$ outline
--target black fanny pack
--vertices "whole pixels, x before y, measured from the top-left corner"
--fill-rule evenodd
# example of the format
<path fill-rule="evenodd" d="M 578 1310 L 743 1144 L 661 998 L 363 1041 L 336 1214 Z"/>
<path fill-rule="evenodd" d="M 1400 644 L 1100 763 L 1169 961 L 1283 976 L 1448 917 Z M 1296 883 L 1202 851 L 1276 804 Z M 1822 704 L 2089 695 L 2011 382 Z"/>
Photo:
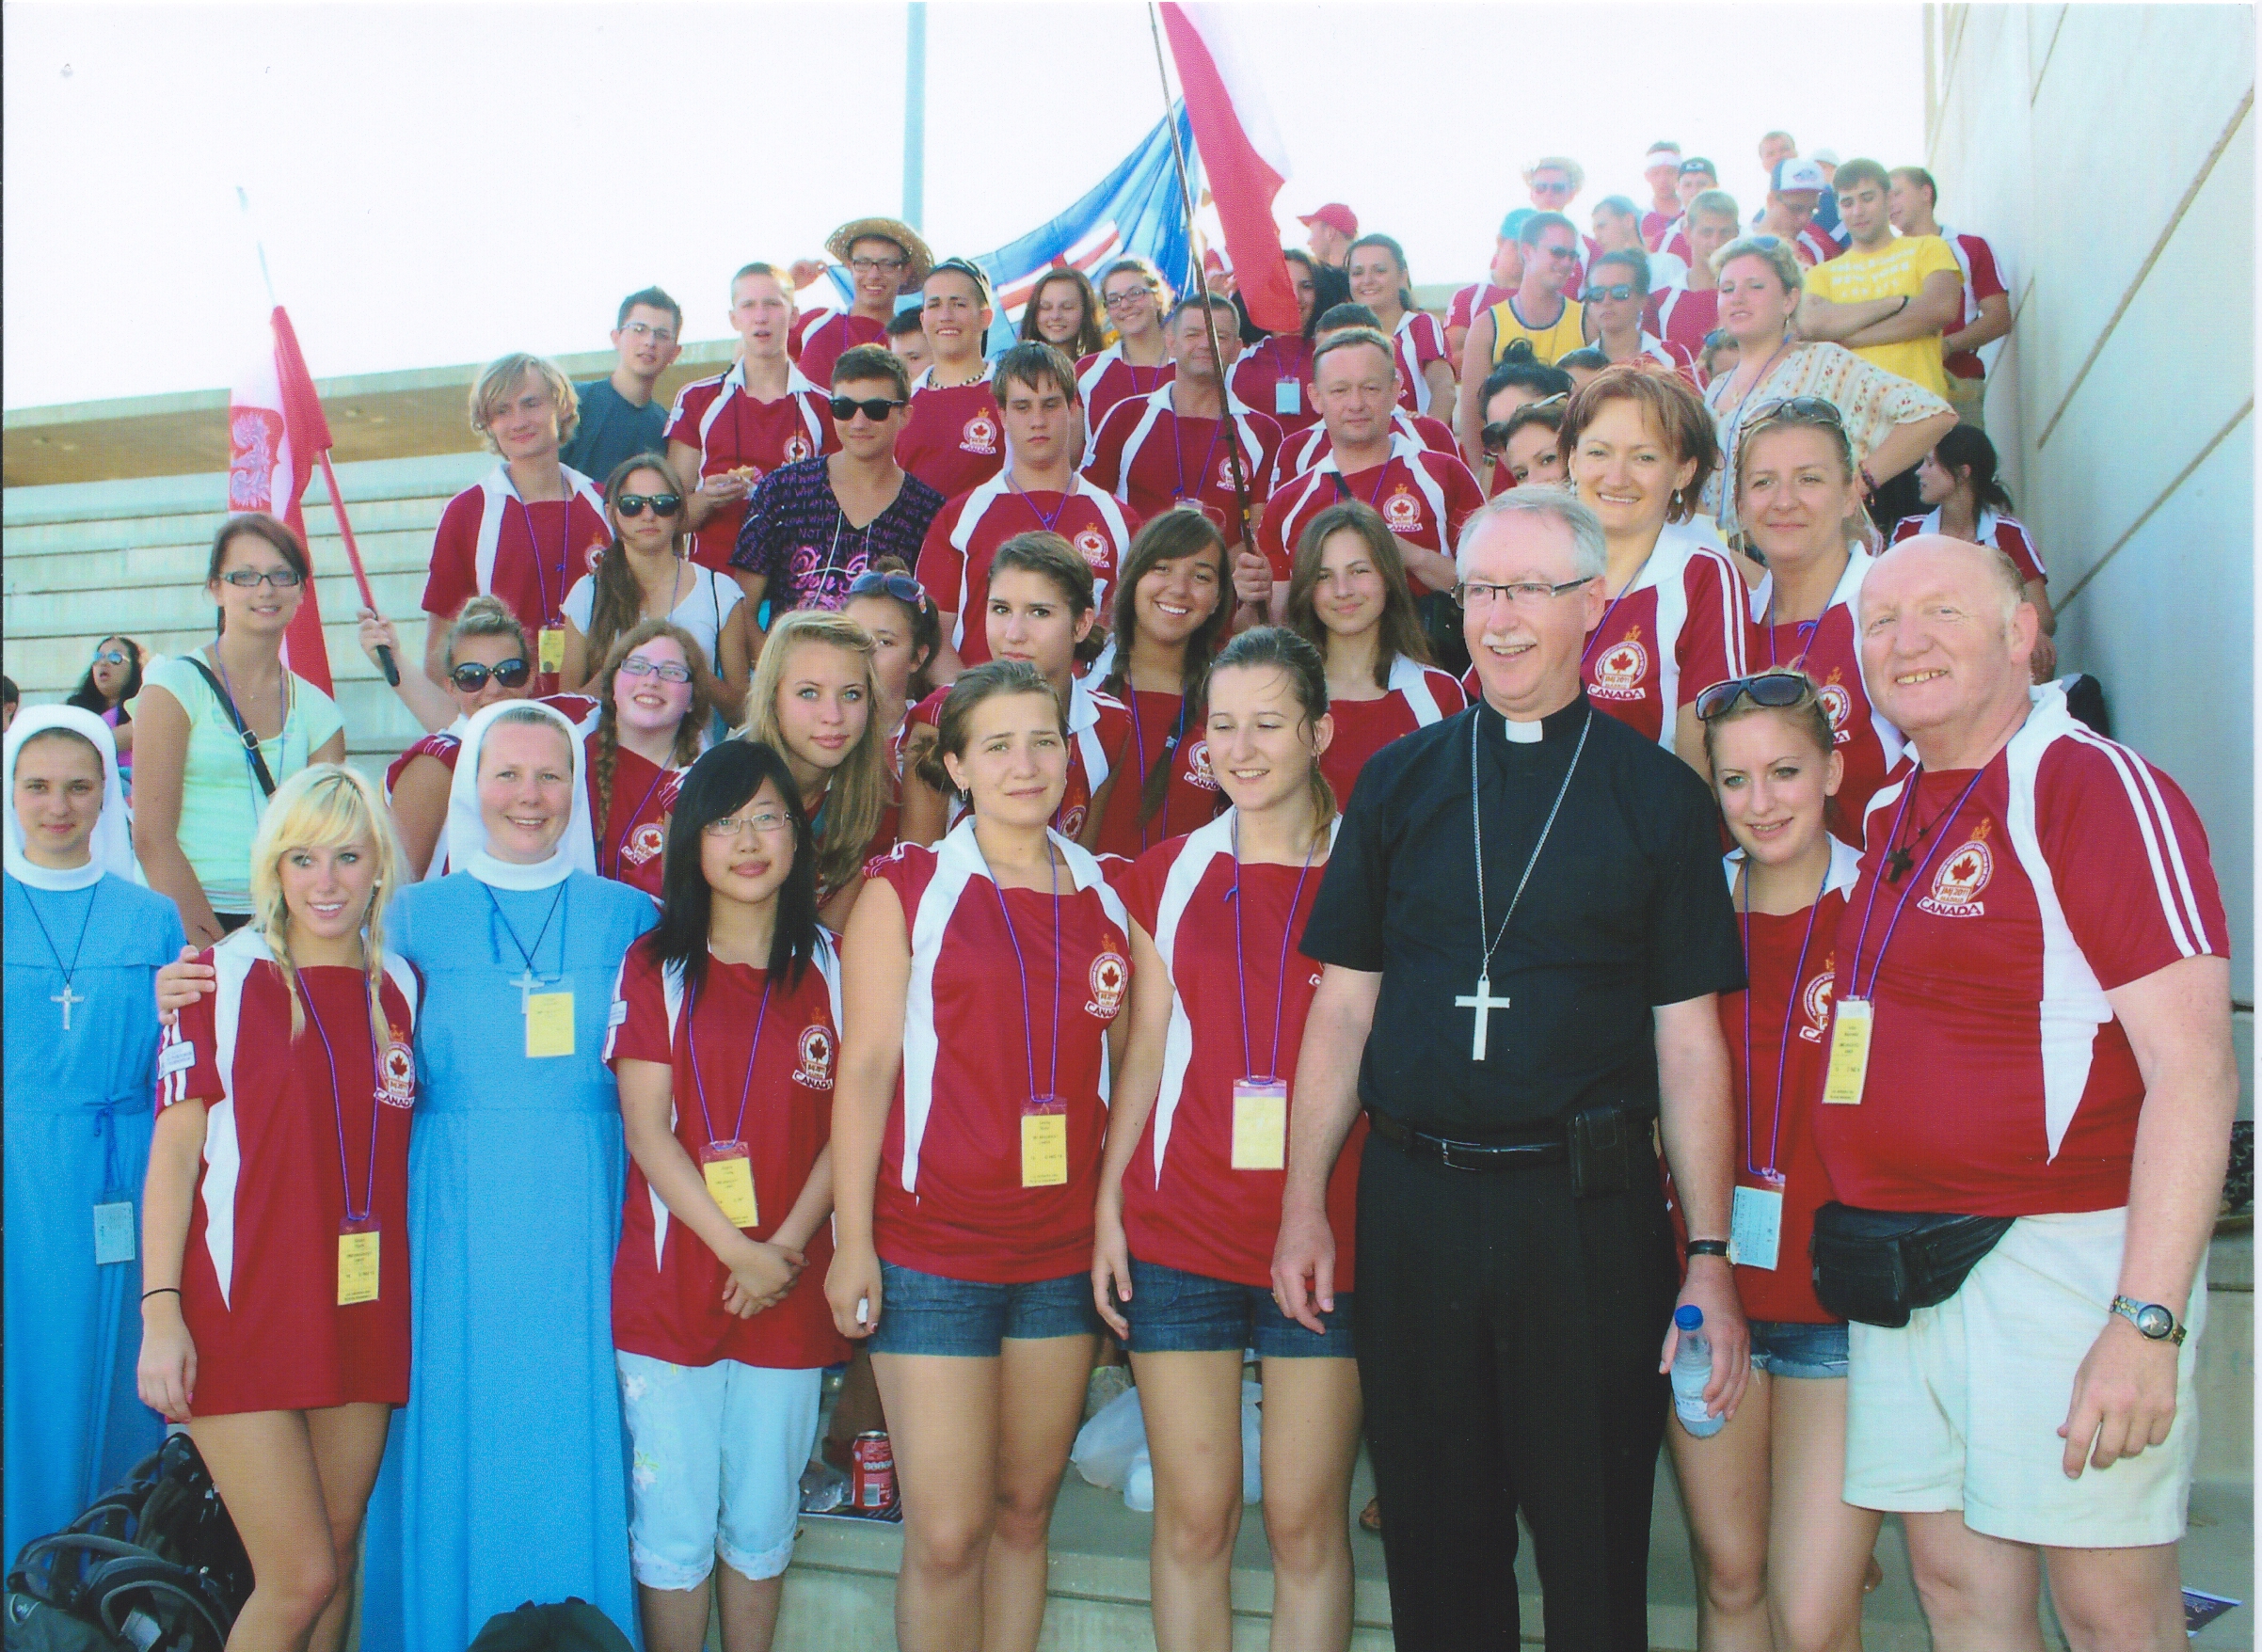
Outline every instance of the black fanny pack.
<path fill-rule="evenodd" d="M 1955 1215 L 1873 1212 L 1831 1201 L 1816 1210 L 1810 1248 L 1816 1295 L 1824 1309 L 1838 1317 L 1888 1328 L 1906 1326 L 1914 1310 L 1936 1305 L 1953 1295 L 1974 1266 L 1993 1248 L 2015 1218 Z"/>

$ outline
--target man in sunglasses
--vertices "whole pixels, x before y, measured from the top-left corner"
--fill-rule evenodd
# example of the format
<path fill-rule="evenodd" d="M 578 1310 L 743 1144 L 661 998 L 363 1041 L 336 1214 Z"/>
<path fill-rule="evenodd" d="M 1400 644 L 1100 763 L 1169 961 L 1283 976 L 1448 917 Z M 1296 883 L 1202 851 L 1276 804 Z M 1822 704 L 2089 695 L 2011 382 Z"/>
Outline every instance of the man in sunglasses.
<path fill-rule="evenodd" d="M 863 344 L 844 352 L 835 364 L 828 411 L 839 443 L 836 451 L 784 466 L 764 478 L 753 490 L 734 551 L 731 571 L 744 594 L 750 617 L 767 596 L 773 614 L 809 607 L 837 609 L 846 601 L 850 586 L 876 558 L 893 556 L 913 564 L 929 527 L 944 502 L 941 495 L 900 468 L 893 450 L 907 417 L 910 382 L 900 360 L 877 344 Z"/>
<path fill-rule="evenodd" d="M 844 352 L 858 345 L 885 343 L 885 326 L 894 313 L 899 296 L 917 293 L 934 261 L 921 236 L 900 220 L 881 216 L 853 219 L 836 230 L 826 242 L 826 251 L 850 273 L 854 298 L 847 310 L 813 310 L 795 325 L 791 349 L 803 375 L 817 385 L 830 384 L 834 366 Z"/>
<path fill-rule="evenodd" d="M 1585 343 L 1581 307 L 1573 295 L 1582 267 L 1578 231 L 1570 219 L 1557 212 L 1539 212 L 1525 222 L 1520 234 L 1523 265 L 1517 292 L 1476 317 L 1464 348 L 1455 421 L 1464 454 L 1473 458 L 1480 453 L 1477 390 L 1493 367 L 1501 361 L 1510 343 L 1520 339 L 1529 343 L 1537 365 L 1549 366 Z"/>
<path fill-rule="evenodd" d="M 616 365 L 609 377 L 576 386 L 580 420 L 572 438 L 560 451 L 562 464 L 595 478 L 607 478 L 620 462 L 638 453 L 663 452 L 667 410 L 654 399 L 659 381 L 681 352 L 681 310 L 664 291 L 651 286 L 623 299 L 611 339 L 616 352 Z"/>

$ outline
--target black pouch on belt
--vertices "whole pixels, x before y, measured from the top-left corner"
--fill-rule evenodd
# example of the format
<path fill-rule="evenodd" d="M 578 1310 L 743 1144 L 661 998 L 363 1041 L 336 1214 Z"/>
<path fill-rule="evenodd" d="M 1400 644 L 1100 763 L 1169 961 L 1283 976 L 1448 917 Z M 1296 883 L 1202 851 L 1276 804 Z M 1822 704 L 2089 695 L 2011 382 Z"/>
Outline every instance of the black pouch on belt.
<path fill-rule="evenodd" d="M 1993 1248 L 2015 1218 L 1957 1215 L 1873 1212 L 1831 1202 L 1818 1208 L 1812 1231 L 1811 1253 L 1817 1297 L 1825 1310 L 1843 1318 L 1887 1328 L 1904 1327 L 1916 1309 L 1937 1305 L 1955 1294 L 1974 1266 Z"/>
<path fill-rule="evenodd" d="M 1647 1113 L 1626 1104 L 1611 1104 L 1572 1114 L 1568 1130 L 1569 1159 L 1574 1198 L 1584 1198 L 1624 1192 L 1633 1185 L 1636 1152 L 1652 1153 Z"/>

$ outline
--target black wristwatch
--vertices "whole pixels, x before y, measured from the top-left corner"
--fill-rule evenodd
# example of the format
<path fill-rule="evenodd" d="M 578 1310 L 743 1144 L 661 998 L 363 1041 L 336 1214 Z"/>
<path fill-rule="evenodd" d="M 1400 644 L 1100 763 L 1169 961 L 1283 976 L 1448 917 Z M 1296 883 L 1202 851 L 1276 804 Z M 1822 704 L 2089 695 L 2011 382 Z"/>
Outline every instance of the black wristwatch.
<path fill-rule="evenodd" d="M 2174 1313 L 2165 1305 L 2140 1303 L 2126 1295 L 2116 1295 L 2111 1304 L 2111 1311 L 2126 1319 L 2145 1338 L 2152 1341 L 2168 1341 L 2180 1347 L 2188 1336 L 2188 1327 L 2177 1324 Z"/>

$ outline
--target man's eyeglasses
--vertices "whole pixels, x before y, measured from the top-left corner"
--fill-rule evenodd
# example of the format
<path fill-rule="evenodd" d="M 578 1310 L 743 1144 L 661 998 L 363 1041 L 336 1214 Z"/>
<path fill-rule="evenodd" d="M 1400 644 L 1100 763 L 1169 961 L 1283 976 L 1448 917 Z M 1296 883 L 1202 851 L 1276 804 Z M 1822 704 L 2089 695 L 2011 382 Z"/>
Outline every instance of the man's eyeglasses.
<path fill-rule="evenodd" d="M 1104 298 L 1105 307 L 1111 310 L 1126 307 L 1153 295 L 1153 289 L 1143 284 L 1140 288 L 1121 290 L 1106 294 Z"/>
<path fill-rule="evenodd" d="M 859 411 L 869 421 L 876 423 L 885 421 L 893 411 L 909 405 L 904 401 L 881 398 L 859 399 L 835 394 L 829 401 L 830 411 L 836 421 L 847 422 Z"/>
<path fill-rule="evenodd" d="M 1594 577 L 1589 576 L 1560 583 L 1541 581 L 1519 581 L 1504 583 L 1462 582 L 1454 588 L 1454 599 L 1464 611 L 1489 607 L 1503 600 L 1518 608 L 1536 610 L 1551 600 L 1591 582 Z"/>
<path fill-rule="evenodd" d="M 1578 256 L 1577 250 L 1573 247 L 1550 246 L 1540 248 L 1549 259 L 1559 261 L 1575 261 Z"/>
<path fill-rule="evenodd" d="M 682 505 L 681 495 L 673 493 L 644 495 L 625 493 L 614 500 L 614 506 L 621 516 L 632 518 L 643 515 L 647 506 L 657 517 L 671 517 L 678 514 Z"/>
<path fill-rule="evenodd" d="M 1607 285 L 1597 284 L 1587 288 L 1583 296 L 1585 303 L 1595 303 L 1607 299 L 1618 301 L 1625 301 L 1636 296 L 1636 288 L 1631 281 Z"/>
<path fill-rule="evenodd" d="M 654 661 L 643 656 L 631 655 L 624 659 L 618 668 L 620 672 L 635 677 L 657 675 L 663 683 L 683 684 L 692 681 L 692 673 L 686 665 L 674 661 Z"/>
<path fill-rule="evenodd" d="M 663 346 L 675 342 L 676 334 L 667 328 L 655 326 L 641 321 L 631 321 L 625 324 L 622 330 L 640 340 L 648 337 Z"/>
<path fill-rule="evenodd" d="M 852 273 L 862 276 L 884 274 L 899 274 L 906 268 L 908 260 L 902 257 L 890 259 L 862 257 L 851 259 L 849 266 Z"/>
<path fill-rule="evenodd" d="M 917 580 L 910 575 L 892 571 L 868 570 L 855 577 L 846 592 L 849 599 L 883 594 L 900 601 L 918 612 L 924 612 L 928 596 Z"/>
<path fill-rule="evenodd" d="M 1569 181 L 1549 182 L 1534 181 L 1528 186 L 1530 194 L 1537 195 L 1558 196 L 1568 198 L 1574 192 Z"/>
<path fill-rule="evenodd" d="M 302 575 L 289 567 L 263 572 L 243 569 L 234 570 L 220 576 L 223 582 L 240 589 L 254 590 L 263 582 L 279 589 L 291 589 L 302 583 Z"/>
<path fill-rule="evenodd" d="M 1745 697 L 1760 707 L 1780 709 L 1798 707 L 1816 698 L 1814 684 L 1804 673 L 1785 670 L 1727 679 L 1704 689 L 1695 700 L 1695 711 L 1701 721 L 1709 722 L 1725 715 Z"/>
<path fill-rule="evenodd" d="M 91 662 L 97 664 L 104 663 L 121 666 L 129 663 L 129 657 L 120 651 L 113 650 L 98 650 L 92 656 Z"/>
<path fill-rule="evenodd" d="M 726 817 L 708 821 L 702 829 L 707 834 L 719 838 L 736 837 L 748 827 L 763 837 L 772 836 L 789 829 L 790 818 L 781 811 L 765 809 L 744 816 Z"/>
<path fill-rule="evenodd" d="M 529 663 L 524 658 L 513 657 L 489 665 L 470 661 L 453 667 L 449 675 L 455 687 L 467 693 L 477 693 L 484 690 L 490 677 L 503 688 L 516 689 L 524 686 L 530 678 Z"/>

